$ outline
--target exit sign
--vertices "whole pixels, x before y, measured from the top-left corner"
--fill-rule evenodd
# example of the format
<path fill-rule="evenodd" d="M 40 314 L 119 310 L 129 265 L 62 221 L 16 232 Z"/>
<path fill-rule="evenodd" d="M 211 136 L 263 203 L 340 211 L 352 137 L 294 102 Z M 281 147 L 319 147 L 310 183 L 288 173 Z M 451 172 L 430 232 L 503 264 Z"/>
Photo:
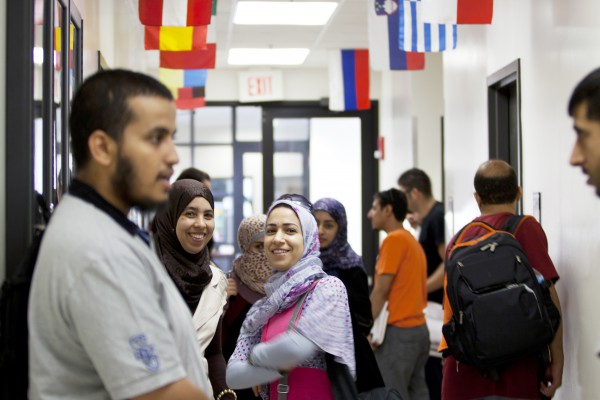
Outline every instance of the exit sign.
<path fill-rule="evenodd" d="M 251 71 L 239 73 L 239 102 L 253 102 L 276 101 L 283 100 L 283 80 L 281 71 Z"/>

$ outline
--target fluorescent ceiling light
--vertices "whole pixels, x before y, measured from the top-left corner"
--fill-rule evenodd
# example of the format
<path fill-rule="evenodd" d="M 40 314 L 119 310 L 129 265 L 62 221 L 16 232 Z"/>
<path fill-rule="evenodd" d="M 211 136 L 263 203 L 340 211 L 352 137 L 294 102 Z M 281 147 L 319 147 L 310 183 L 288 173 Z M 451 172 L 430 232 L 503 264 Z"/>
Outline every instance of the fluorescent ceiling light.
<path fill-rule="evenodd" d="M 265 48 L 233 48 L 229 50 L 228 63 L 231 65 L 299 65 L 304 62 L 309 52 L 309 49 L 303 48 L 277 48 L 273 49 Z"/>
<path fill-rule="evenodd" d="M 325 25 L 333 13 L 338 3 L 336 2 L 282 2 L 260 1 L 238 1 L 234 18 L 234 24 L 247 25 Z"/>

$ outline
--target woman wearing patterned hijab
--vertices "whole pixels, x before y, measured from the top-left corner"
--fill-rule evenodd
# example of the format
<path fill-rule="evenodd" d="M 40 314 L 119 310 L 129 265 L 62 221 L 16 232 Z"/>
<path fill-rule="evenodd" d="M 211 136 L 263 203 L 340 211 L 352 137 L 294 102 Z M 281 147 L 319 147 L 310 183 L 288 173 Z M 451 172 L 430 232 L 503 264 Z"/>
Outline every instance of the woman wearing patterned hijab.
<path fill-rule="evenodd" d="M 367 338 L 370 332 L 373 322 L 367 277 L 361 258 L 352 248 L 347 240 L 347 219 L 345 209 L 342 203 L 332 198 L 322 198 L 314 203 L 315 217 L 317 221 L 320 243 L 320 258 L 323 264 L 323 269 L 326 273 L 338 277 L 344 284 L 347 290 L 351 316 L 352 320 L 357 371 L 357 388 L 359 392 L 384 386 L 383 380 Z"/>
<path fill-rule="evenodd" d="M 237 294 L 230 298 L 227 310 L 223 319 L 223 352 L 226 362 L 230 358 L 235 348 L 242 324 L 248 311 L 254 303 L 265 295 L 264 285 L 272 273 L 272 268 L 267 261 L 264 251 L 264 242 L 266 215 L 262 214 L 245 218 L 241 223 L 238 229 L 238 243 L 242 253 L 234 260 L 231 277 L 234 281 L 237 288 Z M 236 391 L 239 400 L 250 399 L 257 399 L 250 389 Z"/>
<path fill-rule="evenodd" d="M 159 209 L 152 225 L 153 238 L 158 255 L 178 289 L 190 309 L 199 344 L 207 363 L 209 377 L 215 396 L 222 394 L 221 399 L 234 399 L 235 397 L 227 387 L 225 381 L 225 362 L 221 348 L 221 331 L 223 308 L 226 303 L 226 294 L 227 280 L 223 272 L 211 264 L 209 251 L 207 245 L 214 231 L 214 202 L 212 194 L 208 188 L 198 181 L 190 179 L 183 179 L 174 183 L 170 192 L 168 203 Z"/>
<path fill-rule="evenodd" d="M 229 361 L 227 369 L 227 383 L 234 388 L 247 388 L 261 385 L 261 396 L 265 399 L 277 400 L 277 387 L 281 379 L 287 379 L 288 390 L 287 399 L 332 400 L 332 394 L 326 370 L 325 353 L 333 355 L 336 361 L 347 365 L 354 376 L 355 368 L 353 338 L 346 291 L 340 279 L 324 274 L 319 257 L 319 245 L 316 221 L 310 212 L 296 202 L 288 200 L 279 200 L 274 202 L 268 212 L 265 238 L 265 255 L 275 271 L 265 286 L 265 297 L 257 301 L 249 311 L 243 324 L 234 353 Z M 285 376 L 280 371 L 289 371 Z"/>

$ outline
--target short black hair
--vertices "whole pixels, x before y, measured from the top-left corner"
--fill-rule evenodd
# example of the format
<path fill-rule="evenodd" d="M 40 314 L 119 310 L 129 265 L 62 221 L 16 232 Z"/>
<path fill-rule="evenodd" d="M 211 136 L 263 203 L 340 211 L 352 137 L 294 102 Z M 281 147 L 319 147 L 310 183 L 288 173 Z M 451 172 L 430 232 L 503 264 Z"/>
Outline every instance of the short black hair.
<path fill-rule="evenodd" d="M 586 117 L 591 120 L 600 121 L 600 67 L 592 71 L 579 82 L 573 91 L 568 104 L 568 114 L 572 117 L 576 107 L 583 103 L 587 103 L 587 113 Z"/>
<path fill-rule="evenodd" d="M 397 181 L 398 185 L 404 188 L 408 192 L 412 191 L 414 188 L 418 189 L 421 193 L 427 197 L 432 197 L 432 188 L 431 181 L 429 177 L 423 170 L 417 168 L 413 168 L 408 170 L 401 174 Z"/>
<path fill-rule="evenodd" d="M 124 129 L 131 121 L 134 116 L 128 102 L 130 98 L 138 96 L 154 96 L 173 101 L 173 96 L 170 90 L 156 79 L 144 74 L 127 70 L 115 69 L 101 71 L 87 78 L 77 91 L 73 99 L 70 120 L 71 145 L 74 162 L 78 168 L 84 167 L 90 159 L 88 140 L 91 134 L 97 130 L 101 130 L 117 141 L 121 139 Z"/>
<path fill-rule="evenodd" d="M 203 183 L 208 180 L 211 181 L 210 175 L 204 171 L 198 169 L 193 167 L 189 167 L 181 172 L 179 176 L 177 177 L 176 181 L 184 179 L 193 179 Z"/>
<path fill-rule="evenodd" d="M 374 199 L 379 201 L 379 204 L 381 208 L 385 207 L 387 205 L 391 205 L 393 212 L 395 218 L 400 222 L 404 221 L 407 211 L 407 199 L 405 193 L 395 188 L 392 188 L 387 190 L 378 192 L 374 195 Z"/>
<path fill-rule="evenodd" d="M 474 185 L 476 192 L 481 199 L 482 204 L 505 204 L 514 202 L 518 195 L 518 180 L 514 169 L 511 167 L 506 169 L 506 173 L 500 174 L 496 174 L 492 176 L 486 176 L 485 174 L 478 170 L 474 179 Z"/>

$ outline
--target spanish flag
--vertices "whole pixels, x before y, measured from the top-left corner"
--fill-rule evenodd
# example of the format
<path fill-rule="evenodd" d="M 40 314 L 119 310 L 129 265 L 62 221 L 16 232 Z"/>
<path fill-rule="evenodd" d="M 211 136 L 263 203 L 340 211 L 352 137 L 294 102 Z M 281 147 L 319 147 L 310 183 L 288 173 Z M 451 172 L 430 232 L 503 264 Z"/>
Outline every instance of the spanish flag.
<path fill-rule="evenodd" d="M 207 25 L 202 26 L 184 27 L 160 26 L 145 26 L 145 50 L 180 51 L 201 50 L 206 48 L 207 30 Z"/>

